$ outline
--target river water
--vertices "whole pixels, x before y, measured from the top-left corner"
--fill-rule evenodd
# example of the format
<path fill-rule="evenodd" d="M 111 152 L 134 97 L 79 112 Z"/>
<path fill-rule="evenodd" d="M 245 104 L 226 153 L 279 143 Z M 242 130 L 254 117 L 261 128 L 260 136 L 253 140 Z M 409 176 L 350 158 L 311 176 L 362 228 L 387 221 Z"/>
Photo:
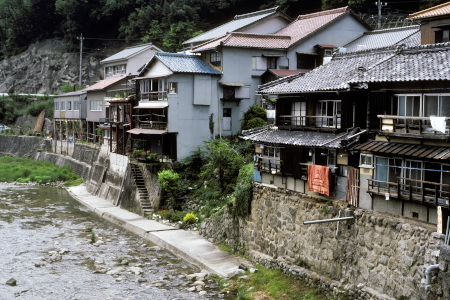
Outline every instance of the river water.
<path fill-rule="evenodd" d="M 198 291 L 187 291 L 193 288 L 192 282 L 186 275 L 200 272 L 200 270 L 157 246 L 102 219 L 70 197 L 65 189 L 52 187 L 0 185 L 0 300 L 19 299 L 122 299 L 216 299 L 223 298 L 215 281 L 206 279 L 204 288 L 207 296 L 200 296 Z M 14 286 L 6 284 L 12 277 L 18 283 Z"/>

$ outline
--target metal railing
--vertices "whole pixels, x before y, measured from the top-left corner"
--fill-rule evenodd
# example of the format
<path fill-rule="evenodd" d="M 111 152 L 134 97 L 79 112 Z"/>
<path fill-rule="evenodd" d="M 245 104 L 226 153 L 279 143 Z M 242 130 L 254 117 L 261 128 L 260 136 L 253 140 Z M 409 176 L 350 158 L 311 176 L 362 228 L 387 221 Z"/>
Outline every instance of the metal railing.
<path fill-rule="evenodd" d="M 449 130 L 449 125 L 448 127 L 446 123 L 445 129 L 446 133 L 443 133 L 436 130 L 431 126 L 430 117 L 403 116 L 389 115 L 376 115 L 380 120 L 380 128 L 382 132 L 390 132 L 410 134 L 426 134 L 441 135 L 448 134 Z M 450 120 L 450 117 L 446 117 L 445 120 Z"/>
<path fill-rule="evenodd" d="M 153 121 L 139 121 L 138 125 L 137 123 L 137 128 L 146 129 L 165 130 L 167 130 L 167 122 Z"/>
<path fill-rule="evenodd" d="M 167 97 L 168 92 L 166 91 L 156 91 L 152 92 L 141 92 L 139 95 L 139 100 L 142 101 L 167 101 L 168 98 Z"/>
<path fill-rule="evenodd" d="M 304 127 L 327 128 L 337 128 L 335 129 L 341 128 L 341 115 L 327 116 L 302 116 L 284 115 L 280 115 L 280 126 L 285 126 L 294 128 L 297 127 Z"/>
<path fill-rule="evenodd" d="M 436 206 L 440 206 L 449 207 L 450 191 L 450 185 L 438 183 L 399 177 L 396 182 L 391 182 L 372 179 L 368 179 L 368 192 L 384 196 L 388 193 L 390 197 L 396 198 L 402 200 L 424 203 Z"/>

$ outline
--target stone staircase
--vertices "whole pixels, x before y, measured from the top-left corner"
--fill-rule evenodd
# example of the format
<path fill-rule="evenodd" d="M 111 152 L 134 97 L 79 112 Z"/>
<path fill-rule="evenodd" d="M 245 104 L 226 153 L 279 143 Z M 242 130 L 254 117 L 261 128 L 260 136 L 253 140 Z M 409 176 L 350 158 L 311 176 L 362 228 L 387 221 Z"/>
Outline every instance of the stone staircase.
<path fill-rule="evenodd" d="M 144 178 L 142 173 L 138 165 L 134 163 L 130 163 L 130 166 L 131 174 L 133 177 L 136 186 L 137 194 L 137 198 L 141 205 L 142 210 L 143 212 L 143 216 L 147 216 L 151 214 L 153 210 L 152 207 L 149 197 L 148 191 L 146 187 Z"/>

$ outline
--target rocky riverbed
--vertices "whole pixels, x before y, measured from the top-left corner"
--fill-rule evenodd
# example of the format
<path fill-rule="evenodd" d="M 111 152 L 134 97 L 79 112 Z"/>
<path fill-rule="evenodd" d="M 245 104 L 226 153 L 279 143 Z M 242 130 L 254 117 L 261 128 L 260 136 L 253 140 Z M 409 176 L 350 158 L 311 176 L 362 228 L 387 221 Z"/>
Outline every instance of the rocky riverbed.
<path fill-rule="evenodd" d="M 232 299 L 233 297 L 220 290 L 217 281 L 188 263 L 159 247 L 105 221 L 78 204 L 61 188 L 0 185 L 0 299 L 174 299 Z"/>

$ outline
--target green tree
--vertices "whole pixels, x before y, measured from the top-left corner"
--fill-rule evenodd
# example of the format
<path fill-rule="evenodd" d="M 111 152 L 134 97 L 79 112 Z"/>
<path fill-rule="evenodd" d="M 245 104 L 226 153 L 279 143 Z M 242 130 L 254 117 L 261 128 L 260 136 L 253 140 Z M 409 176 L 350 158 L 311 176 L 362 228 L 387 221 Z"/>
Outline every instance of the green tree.
<path fill-rule="evenodd" d="M 177 199 L 181 196 L 181 185 L 180 176 L 176 171 L 170 170 L 163 170 L 158 173 L 158 179 L 160 182 L 161 187 L 168 195 L 168 201 L 167 206 L 173 209 L 176 204 Z"/>
<path fill-rule="evenodd" d="M 234 186 L 241 166 L 245 163 L 246 159 L 240 152 L 239 145 L 233 145 L 228 141 L 224 139 L 214 139 L 205 143 L 205 151 L 207 159 L 207 162 L 202 169 L 201 177 L 208 180 L 217 180 L 219 186 L 222 192 L 229 191 L 230 187 Z"/>
<path fill-rule="evenodd" d="M 253 105 L 249 107 L 249 108 L 244 114 L 242 122 L 242 130 L 247 130 L 253 128 L 260 127 L 266 125 L 267 117 L 267 113 L 265 109 L 260 106 L 256 105 Z"/>

